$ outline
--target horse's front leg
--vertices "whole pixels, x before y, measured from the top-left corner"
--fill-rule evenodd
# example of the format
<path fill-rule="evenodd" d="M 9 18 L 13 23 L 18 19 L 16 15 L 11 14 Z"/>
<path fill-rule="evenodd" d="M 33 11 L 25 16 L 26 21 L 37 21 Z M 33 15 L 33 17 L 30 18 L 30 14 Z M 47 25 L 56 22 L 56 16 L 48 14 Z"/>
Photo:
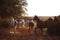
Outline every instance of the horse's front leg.
<path fill-rule="evenodd" d="M 35 32 L 35 35 L 37 31 L 35 30 L 39 29 L 36 27 L 34 32 Z"/>

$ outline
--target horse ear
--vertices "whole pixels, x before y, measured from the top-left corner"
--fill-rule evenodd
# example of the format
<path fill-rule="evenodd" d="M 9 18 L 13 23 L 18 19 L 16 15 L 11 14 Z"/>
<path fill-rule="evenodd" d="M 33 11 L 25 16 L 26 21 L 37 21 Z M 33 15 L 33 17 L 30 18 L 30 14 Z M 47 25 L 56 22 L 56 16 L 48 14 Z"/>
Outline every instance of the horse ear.
<path fill-rule="evenodd" d="M 33 19 L 34 20 L 36 20 L 38 17 L 35 15 Z"/>

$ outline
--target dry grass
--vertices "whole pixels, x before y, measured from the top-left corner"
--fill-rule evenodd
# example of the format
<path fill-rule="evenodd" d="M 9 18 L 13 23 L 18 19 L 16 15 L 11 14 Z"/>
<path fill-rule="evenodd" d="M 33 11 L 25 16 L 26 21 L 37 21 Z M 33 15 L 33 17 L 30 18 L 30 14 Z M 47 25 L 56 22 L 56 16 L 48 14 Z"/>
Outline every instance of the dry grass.
<path fill-rule="evenodd" d="M 41 35 L 39 29 L 37 29 L 37 33 L 35 35 L 34 30 L 33 28 L 31 31 L 28 31 L 24 29 L 17 28 L 16 30 L 11 28 L 10 29 L 6 29 L 2 28 L 0 30 L 0 40 L 60 40 L 60 37 L 58 36 L 53 36 L 45 35 Z M 13 34 L 9 32 L 15 32 Z M 15 31 L 12 31 L 13 30 Z"/>

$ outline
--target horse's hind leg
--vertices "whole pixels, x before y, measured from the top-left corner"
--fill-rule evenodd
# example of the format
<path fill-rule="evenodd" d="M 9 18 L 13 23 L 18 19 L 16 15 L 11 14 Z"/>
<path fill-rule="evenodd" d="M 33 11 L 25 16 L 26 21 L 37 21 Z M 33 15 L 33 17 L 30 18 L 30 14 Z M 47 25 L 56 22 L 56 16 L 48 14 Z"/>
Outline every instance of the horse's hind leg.
<path fill-rule="evenodd" d="M 43 30 L 44 29 L 40 28 L 41 32 L 41 36 L 43 34 Z"/>
<path fill-rule="evenodd" d="M 28 30 L 29 32 L 30 30 L 30 25 Z"/>

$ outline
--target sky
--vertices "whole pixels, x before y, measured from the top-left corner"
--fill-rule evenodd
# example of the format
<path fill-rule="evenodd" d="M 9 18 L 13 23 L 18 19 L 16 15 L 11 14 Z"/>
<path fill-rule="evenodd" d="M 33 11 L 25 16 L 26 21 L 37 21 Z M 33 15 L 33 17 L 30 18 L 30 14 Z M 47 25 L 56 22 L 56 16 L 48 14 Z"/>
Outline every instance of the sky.
<path fill-rule="evenodd" d="M 27 8 L 28 12 L 28 16 L 36 16 L 34 15 L 41 16 L 56 16 L 60 15 L 60 0 L 27 0 L 28 4 Z"/>

